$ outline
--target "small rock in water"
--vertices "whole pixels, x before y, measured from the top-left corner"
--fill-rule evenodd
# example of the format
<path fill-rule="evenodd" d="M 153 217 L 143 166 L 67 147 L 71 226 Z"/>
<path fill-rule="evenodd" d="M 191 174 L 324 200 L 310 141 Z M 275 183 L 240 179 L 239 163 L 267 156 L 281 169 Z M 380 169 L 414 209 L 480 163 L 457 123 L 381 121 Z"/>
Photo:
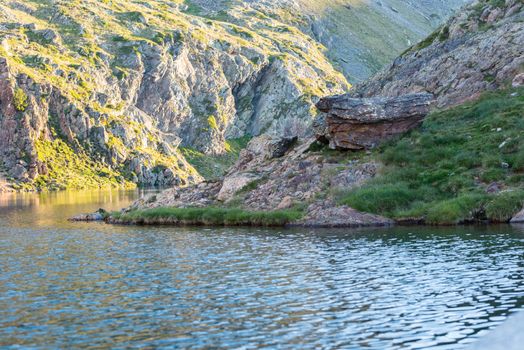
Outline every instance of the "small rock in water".
<path fill-rule="evenodd" d="M 83 221 L 87 222 L 96 221 L 103 221 L 107 213 L 108 212 L 103 209 L 99 209 L 99 210 L 93 213 L 87 214 L 82 214 L 75 216 L 70 219 L 70 221 L 79 221 L 77 222 Z"/>

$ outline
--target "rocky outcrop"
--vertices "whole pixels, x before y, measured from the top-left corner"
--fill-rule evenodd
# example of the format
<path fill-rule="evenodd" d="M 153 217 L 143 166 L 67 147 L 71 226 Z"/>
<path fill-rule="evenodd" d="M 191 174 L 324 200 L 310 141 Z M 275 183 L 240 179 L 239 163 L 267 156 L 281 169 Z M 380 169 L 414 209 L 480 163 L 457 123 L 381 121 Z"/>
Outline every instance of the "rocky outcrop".
<path fill-rule="evenodd" d="M 433 95 L 425 93 L 420 93 L 391 98 L 376 97 L 372 98 L 352 98 L 349 94 L 324 98 L 319 101 L 317 108 L 325 114 L 316 124 L 317 136 L 318 140 L 327 140 L 331 148 L 356 150 L 373 148 L 382 142 L 420 126 L 424 118 L 428 114 Z"/>
<path fill-rule="evenodd" d="M 83 0 L 71 7 L 67 1 L 46 2 L 28 6 L 21 0 L 0 3 L 0 123 L 3 133 L 0 148 L 0 165 L 10 170 L 9 178 L 15 181 L 46 187 L 58 182 L 55 170 L 60 167 L 53 158 L 60 158 L 61 148 L 52 158 L 42 150 L 63 141 L 59 146 L 81 155 L 86 168 L 105 168 L 96 172 L 95 183 L 111 172 L 111 183 L 120 183 L 122 178 L 146 186 L 184 185 L 201 181 L 201 177 L 185 160 L 178 147 L 191 147 L 211 156 L 227 152 L 227 138 L 274 133 L 291 137 L 306 133 L 311 120 L 310 111 L 319 95 L 344 92 L 349 86 L 343 75 L 334 69 L 315 40 L 297 29 L 281 35 L 280 22 L 269 17 L 256 19 L 257 24 L 265 27 L 263 36 L 242 24 L 248 15 L 239 9 L 233 10 L 227 20 L 196 14 L 176 2 L 167 4 L 153 0 L 145 2 Z M 91 10 L 78 12 L 79 7 Z M 21 104 L 15 109 L 17 97 Z"/>
<path fill-rule="evenodd" d="M 268 211 L 299 208 L 305 211 L 305 217 L 292 225 L 326 227 L 379 226 L 393 224 L 390 220 L 381 217 L 361 213 L 350 208 L 336 205 L 333 199 L 326 199 L 341 190 L 346 191 L 359 186 L 376 175 L 379 165 L 371 161 L 355 160 L 348 158 L 346 153 L 336 153 L 332 159 L 327 159 L 319 152 L 311 149 L 317 142 L 313 139 L 298 141 L 283 154 L 275 151 L 275 145 L 289 144 L 290 141 L 262 136 L 252 140 L 223 180 L 215 182 L 206 182 L 184 188 L 174 188 L 138 201 L 124 211 L 162 207 L 202 207 L 215 206 L 238 207 L 251 211 Z"/>
<path fill-rule="evenodd" d="M 308 208 L 306 216 L 302 219 L 294 223 L 293 225 L 309 227 L 324 227 L 328 228 L 347 227 L 384 226 L 391 226 L 395 224 L 395 221 L 381 216 L 367 213 L 363 213 L 346 206 L 338 206 L 332 201 L 321 201 L 311 204 Z"/>
<path fill-rule="evenodd" d="M 248 0 L 256 9 L 280 18 L 292 26 L 296 26 L 313 37 L 328 48 L 327 55 L 342 70 L 352 83 L 363 81 L 389 63 L 409 46 L 424 38 L 469 0 L 428 0 L 420 1 L 386 0 L 374 1 L 332 0 Z M 199 1 L 204 7 L 217 9 L 217 1 Z"/>
<path fill-rule="evenodd" d="M 432 35 L 407 51 L 374 77 L 355 87 L 351 94 L 356 97 L 388 96 L 393 97 L 416 92 L 428 92 L 435 95 L 438 107 L 449 107 L 477 98 L 482 92 L 496 89 L 506 85 L 510 85 L 515 76 L 524 71 L 524 60 L 524 4 L 519 0 L 494 1 L 480 0 L 460 12 Z"/>

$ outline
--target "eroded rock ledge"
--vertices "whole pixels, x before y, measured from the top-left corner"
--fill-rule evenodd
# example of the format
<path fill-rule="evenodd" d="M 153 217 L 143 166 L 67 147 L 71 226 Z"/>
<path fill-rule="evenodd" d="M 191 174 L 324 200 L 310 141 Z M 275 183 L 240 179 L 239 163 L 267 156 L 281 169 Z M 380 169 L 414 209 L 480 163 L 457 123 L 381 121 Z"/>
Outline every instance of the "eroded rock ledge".
<path fill-rule="evenodd" d="M 331 148 L 359 150 L 373 148 L 384 141 L 420 126 L 424 118 L 429 112 L 431 103 L 434 95 L 427 93 L 417 93 L 391 98 L 382 97 L 366 98 L 354 98 L 349 94 L 333 96 L 321 99 L 317 104 L 317 108 L 326 114 L 316 123 L 316 133 L 318 139 L 328 141 Z"/>

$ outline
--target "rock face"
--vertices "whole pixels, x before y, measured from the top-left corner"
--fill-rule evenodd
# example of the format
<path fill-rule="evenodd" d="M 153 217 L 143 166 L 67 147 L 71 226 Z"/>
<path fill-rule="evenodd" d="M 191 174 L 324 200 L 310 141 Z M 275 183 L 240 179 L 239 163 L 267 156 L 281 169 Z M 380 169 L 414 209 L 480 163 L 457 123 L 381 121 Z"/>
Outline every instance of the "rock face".
<path fill-rule="evenodd" d="M 436 95 L 438 107 L 454 106 L 478 97 L 482 92 L 496 89 L 502 86 L 510 85 L 515 76 L 524 71 L 524 4 L 519 0 L 494 1 L 480 0 L 460 12 L 432 35 L 397 58 L 393 63 L 371 79 L 355 87 L 352 93 L 355 97 L 389 96 L 393 97 L 416 92 L 428 92 Z M 519 85 L 519 78 L 514 82 Z"/>
<path fill-rule="evenodd" d="M 110 1 L 82 0 L 73 6 L 67 1 L 33 3 L 21 0 L 0 3 L 0 123 L 2 134 L 0 149 L 1 164 L 15 180 L 45 187 L 56 182 L 64 151 L 81 155 L 83 167 L 94 169 L 95 182 L 109 177 L 116 184 L 123 178 L 147 186 L 183 185 L 200 181 L 200 177 L 179 152 L 178 147 L 190 147 L 210 155 L 226 153 L 226 139 L 248 135 L 275 134 L 293 136 L 304 134 L 312 120 L 310 112 L 319 95 L 345 92 L 349 86 L 344 76 L 335 70 L 324 54 L 323 49 L 313 38 L 297 29 L 282 31 L 283 23 L 265 15 L 253 16 L 240 3 L 233 6 L 225 19 L 202 8 L 200 13 L 178 2 L 150 1 Z"/>
<path fill-rule="evenodd" d="M 338 0 L 249 0 L 257 9 L 274 14 L 290 25 L 300 28 L 303 32 L 308 33 L 327 48 L 327 56 L 338 65 L 352 83 L 363 81 L 389 63 L 408 47 L 424 38 L 456 11 L 471 0 L 428 0 L 418 1 L 390 0 L 370 1 Z M 214 0 L 209 6 L 218 7 Z M 209 1 L 201 1 L 202 5 Z"/>
<path fill-rule="evenodd" d="M 104 182 L 115 184 L 126 180 L 149 186 L 183 185 L 203 180 L 185 160 L 178 147 L 191 147 L 211 156 L 227 152 L 227 140 L 249 135 L 273 134 L 289 138 L 308 135 L 315 103 L 320 96 L 346 92 L 349 87 L 347 80 L 329 61 L 322 43 L 333 49 L 330 57 L 345 69 L 352 66 L 352 60 L 357 61 L 359 77 L 374 71 L 382 64 L 371 57 L 383 57 L 383 52 L 397 52 L 408 45 L 408 41 L 423 36 L 464 0 L 427 0 L 423 5 L 404 5 L 398 0 L 383 0 L 384 6 L 373 3 L 353 8 L 342 1 L 313 2 L 300 0 L 232 1 L 82 0 L 72 4 L 67 0 L 43 1 L 12 0 L 0 3 L 0 123 L 0 166 L 9 171 L 8 178 L 32 186 L 61 188 L 70 184 L 62 178 L 75 171 L 92 173 L 89 186 Z M 363 39 L 394 31 L 395 35 L 370 48 Z M 357 19 L 362 26 L 330 25 L 341 15 Z M 409 29 L 395 29 L 399 20 L 409 25 Z M 379 19 L 384 26 L 373 28 L 371 18 Z M 348 40 L 343 51 L 337 52 L 340 40 Z M 348 48 L 358 47 L 343 61 Z M 87 184 L 82 177 L 73 185 Z"/>
<path fill-rule="evenodd" d="M 324 98 L 319 101 L 317 108 L 326 114 L 321 122 L 317 122 L 317 138 L 328 140 L 331 148 L 356 150 L 373 148 L 381 142 L 406 132 L 421 125 L 423 119 L 428 114 L 433 95 L 425 93 L 419 93 L 390 98 L 377 97 L 373 98 L 352 98 L 349 94 Z"/>

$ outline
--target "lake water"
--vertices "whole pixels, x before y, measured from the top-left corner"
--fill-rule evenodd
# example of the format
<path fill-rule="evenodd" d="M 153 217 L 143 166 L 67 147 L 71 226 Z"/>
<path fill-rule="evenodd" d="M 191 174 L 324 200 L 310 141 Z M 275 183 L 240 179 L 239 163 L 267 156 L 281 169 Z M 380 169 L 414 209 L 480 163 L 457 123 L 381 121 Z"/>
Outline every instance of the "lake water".
<path fill-rule="evenodd" d="M 228 229 L 111 226 L 99 223 L 69 223 L 66 219 L 75 214 L 103 208 L 116 209 L 127 205 L 140 194 L 135 191 L 42 193 L 0 195 L 0 347 L 17 349 L 94 348 L 287 349 L 461 349 L 503 322 L 508 315 L 524 307 L 524 227 L 499 226 L 491 227 L 363 229 L 359 230 L 261 229 L 246 228 Z"/>

